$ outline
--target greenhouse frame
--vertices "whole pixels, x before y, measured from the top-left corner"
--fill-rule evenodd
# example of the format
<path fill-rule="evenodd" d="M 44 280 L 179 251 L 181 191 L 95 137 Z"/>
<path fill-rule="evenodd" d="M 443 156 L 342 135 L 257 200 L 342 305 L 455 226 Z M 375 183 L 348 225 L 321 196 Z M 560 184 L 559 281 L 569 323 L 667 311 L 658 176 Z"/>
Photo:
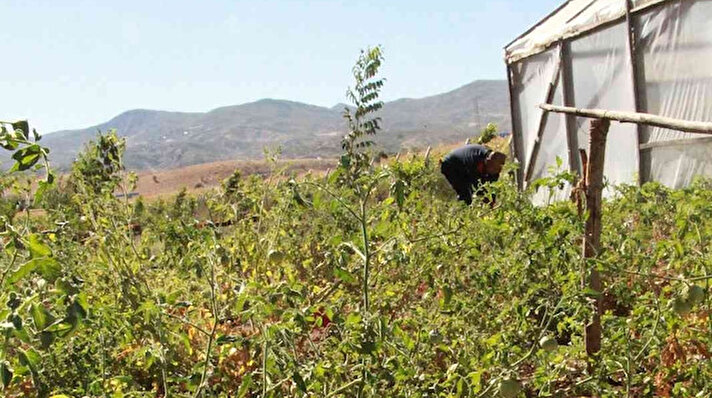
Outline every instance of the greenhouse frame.
<path fill-rule="evenodd" d="M 648 113 L 682 120 L 708 122 L 712 120 L 712 0 L 570 0 L 504 48 L 509 82 L 513 138 L 511 151 L 520 164 L 517 180 L 523 189 L 537 179 L 548 175 L 559 159 L 560 167 L 582 174 L 578 148 L 588 148 L 588 119 L 565 114 L 545 112 L 538 106 L 543 103 L 579 108 Z M 609 184 L 659 182 L 673 188 L 686 187 L 697 175 L 712 176 L 712 136 L 633 124 L 612 123 L 608 135 L 604 173 Z"/>

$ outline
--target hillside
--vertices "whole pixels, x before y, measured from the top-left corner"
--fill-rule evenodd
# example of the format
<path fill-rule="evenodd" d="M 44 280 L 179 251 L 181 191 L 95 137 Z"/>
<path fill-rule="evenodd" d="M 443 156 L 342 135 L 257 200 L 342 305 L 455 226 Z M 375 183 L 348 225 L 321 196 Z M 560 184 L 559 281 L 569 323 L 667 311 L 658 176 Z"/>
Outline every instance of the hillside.
<path fill-rule="evenodd" d="M 265 99 L 256 102 L 219 108 L 205 113 L 188 113 L 145 110 L 127 111 L 104 123 L 80 130 L 66 130 L 46 135 L 43 142 L 52 149 L 52 158 L 55 166 L 65 168 L 72 162 L 80 148 L 99 131 L 115 128 L 120 135 L 127 137 L 126 165 L 132 169 L 168 169 L 228 159 L 254 159 L 262 157 L 264 148 L 281 146 L 284 158 L 324 157 L 336 155 L 339 151 L 339 140 L 344 131 L 343 104 L 328 108 L 283 100 Z M 450 92 L 419 99 L 402 99 L 386 103 L 382 112 L 384 133 L 379 136 L 379 141 L 387 151 L 395 151 L 402 147 L 410 148 L 457 141 L 473 135 L 478 131 L 477 123 L 495 122 L 507 130 L 510 124 L 506 81 L 476 81 Z"/>

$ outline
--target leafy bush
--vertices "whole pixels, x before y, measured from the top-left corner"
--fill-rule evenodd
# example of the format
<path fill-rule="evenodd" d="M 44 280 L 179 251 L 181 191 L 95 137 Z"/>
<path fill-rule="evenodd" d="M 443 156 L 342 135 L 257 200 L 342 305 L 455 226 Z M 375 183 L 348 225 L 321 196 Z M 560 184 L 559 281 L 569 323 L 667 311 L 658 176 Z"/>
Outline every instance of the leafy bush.
<path fill-rule="evenodd" d="M 498 130 L 496 125 L 492 123 L 488 123 L 486 127 L 482 130 L 478 138 L 477 143 L 483 145 L 487 144 L 494 139 L 497 135 Z"/>
<path fill-rule="evenodd" d="M 467 208 L 456 201 L 436 166 L 418 158 L 375 166 L 359 160 L 366 151 L 352 154 L 328 177 L 311 175 L 298 179 L 275 168 L 267 178 L 229 178 L 222 189 L 196 197 L 184 192 L 172 199 L 132 203 L 113 194 L 132 182 L 121 169 L 121 142 L 103 134 L 81 154 L 74 178 L 67 205 L 38 216 L 5 221 L 0 262 L 2 354 L 0 364 L 4 396 L 229 396 L 233 397 L 342 396 L 482 397 L 487 396 L 708 396 L 712 391 L 709 347 L 712 343 L 709 299 L 712 181 L 700 179 L 686 189 L 672 190 L 657 184 L 617 187 L 617 195 L 604 204 L 602 253 L 595 261 L 606 279 L 603 351 L 596 359 L 586 357 L 582 339 L 583 326 L 591 314 L 593 292 L 581 288 L 583 218 L 569 201 L 534 207 L 530 197 L 555 191 L 572 176 L 564 172 L 540 181 L 529 192 L 518 192 L 507 171 L 490 187 L 498 199 L 495 209 L 480 203 Z M 85 169 L 100 164 L 100 171 Z"/>

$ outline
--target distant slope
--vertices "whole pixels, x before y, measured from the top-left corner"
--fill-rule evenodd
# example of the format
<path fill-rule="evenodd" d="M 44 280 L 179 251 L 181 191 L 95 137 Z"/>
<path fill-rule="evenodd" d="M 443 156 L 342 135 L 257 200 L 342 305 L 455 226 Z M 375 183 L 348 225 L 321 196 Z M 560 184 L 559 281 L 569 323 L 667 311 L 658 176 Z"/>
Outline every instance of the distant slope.
<path fill-rule="evenodd" d="M 283 157 L 294 158 L 332 156 L 340 152 L 339 141 L 345 130 L 341 104 L 329 108 L 282 100 L 267 99 L 247 104 L 219 108 L 206 113 L 188 113 L 142 110 L 127 111 L 105 123 L 85 129 L 61 131 L 44 136 L 43 143 L 52 149 L 51 158 L 55 166 L 66 168 L 76 156 L 80 148 L 99 131 L 115 128 L 120 135 L 127 137 L 126 164 L 130 169 L 167 169 L 227 159 L 253 159 L 263 157 L 263 148 L 281 146 Z M 420 99 L 402 99 L 386 103 L 382 112 L 383 132 L 377 139 L 387 151 L 395 151 L 402 147 L 421 147 L 434 144 L 451 142 L 475 135 L 477 131 L 477 108 L 481 123 L 496 122 L 505 130 L 509 130 L 509 108 L 506 81 L 476 81 L 450 92 Z"/>

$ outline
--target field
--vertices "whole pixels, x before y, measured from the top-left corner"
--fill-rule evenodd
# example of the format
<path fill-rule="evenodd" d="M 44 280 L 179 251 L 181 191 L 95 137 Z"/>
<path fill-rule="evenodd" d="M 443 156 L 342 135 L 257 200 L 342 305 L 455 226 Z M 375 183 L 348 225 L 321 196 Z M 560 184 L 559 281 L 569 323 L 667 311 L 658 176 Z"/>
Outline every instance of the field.
<path fill-rule="evenodd" d="M 267 176 L 272 172 L 270 164 L 266 161 L 221 161 L 169 170 L 149 171 L 141 171 L 137 173 L 138 179 L 134 192 L 147 199 L 152 199 L 162 196 L 175 194 L 185 188 L 189 193 L 200 193 L 212 188 L 216 188 L 236 170 L 240 171 L 242 175 L 254 175 Z M 317 174 L 322 174 L 336 165 L 336 159 L 300 159 L 298 160 L 280 161 L 274 166 L 279 169 L 284 168 L 286 172 L 293 172 L 299 175 L 303 175 L 309 172 Z"/>
<path fill-rule="evenodd" d="M 536 207 L 531 198 L 564 197 L 558 191 L 574 184 L 576 176 L 557 168 L 523 192 L 515 188 L 516 163 L 507 164 L 498 181 L 487 185 L 471 207 L 458 202 L 439 171 L 438 161 L 444 150 L 381 160 L 370 139 L 379 131 L 378 71 L 382 58 L 380 46 L 363 51 L 353 70 L 355 83 L 349 95 L 356 107 L 345 118 L 350 132 L 342 139 L 342 154 L 329 173 L 311 172 L 270 157 L 253 173 L 214 166 L 139 176 L 123 170 L 124 141 L 113 132 L 101 135 L 84 149 L 62 181 L 52 174 L 47 150 L 32 136 L 27 122 L 1 123 L 0 146 L 13 152 L 14 167 L 0 178 L 0 240 L 0 304 L 0 380 L 4 397 L 74 398 L 83 397 L 593 397 L 706 397 L 712 395 L 710 280 L 712 276 L 712 180 L 699 179 L 685 190 L 670 190 L 658 184 L 611 187 L 617 193 L 603 203 L 601 250 L 594 258 L 581 258 L 586 213 L 569 200 Z M 598 309 L 602 312 L 601 351 L 586 350 L 584 331 Z M 194 184 L 171 196 L 136 184 L 178 186 Z M 604 289 L 586 288 L 593 269 L 602 275 Z M 137 190 L 152 198 L 127 198 Z M 35 171 L 39 180 L 24 181 Z"/>
<path fill-rule="evenodd" d="M 581 288 L 583 218 L 569 201 L 539 208 L 530 203 L 531 192 L 518 192 L 508 174 L 490 188 L 498 196 L 495 208 L 481 203 L 468 208 L 457 202 L 439 174 L 436 160 L 426 163 L 421 156 L 409 156 L 362 170 L 354 181 L 342 166 L 329 175 L 303 175 L 274 166 L 269 177 L 232 175 L 220 188 L 148 201 L 127 201 L 112 194 L 125 179 L 119 169 L 104 168 L 101 174 L 89 174 L 83 165 L 112 163 L 102 156 L 113 151 L 88 152 L 65 183 L 43 193 L 44 216 L 28 218 L 19 213 L 3 225 L 4 255 L 1 259 L 4 344 L 2 366 L 3 396 L 77 397 L 234 396 L 251 397 L 309 396 L 318 397 L 383 396 L 441 397 L 528 396 L 706 396 L 710 394 L 709 348 L 712 338 L 708 292 L 711 184 L 702 180 L 687 190 L 673 191 L 657 185 L 619 187 L 619 196 L 604 207 L 603 253 L 595 261 L 606 280 L 603 351 L 593 359 L 584 353 L 581 333 L 591 313 L 591 298 L 599 294 Z M 557 189 L 565 174 L 540 181 L 540 189 Z M 118 143 L 109 136 L 99 147 Z"/>

